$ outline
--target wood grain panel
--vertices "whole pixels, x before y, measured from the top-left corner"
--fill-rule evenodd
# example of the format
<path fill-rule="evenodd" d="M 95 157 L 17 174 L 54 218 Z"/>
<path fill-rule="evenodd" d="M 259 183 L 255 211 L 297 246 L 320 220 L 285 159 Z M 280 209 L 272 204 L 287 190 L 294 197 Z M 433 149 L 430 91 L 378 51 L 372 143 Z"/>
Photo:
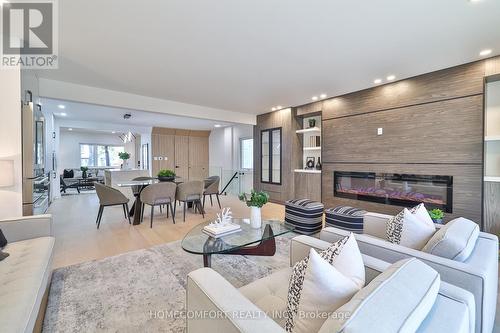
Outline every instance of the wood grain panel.
<path fill-rule="evenodd" d="M 160 163 L 162 169 L 166 169 L 175 170 L 175 135 L 159 135 L 160 155 L 163 159 Z"/>
<path fill-rule="evenodd" d="M 204 136 L 189 136 L 189 180 L 202 180 L 208 177 L 209 153 L 209 142 L 208 137 Z"/>
<path fill-rule="evenodd" d="M 281 202 L 294 197 L 294 174 L 293 169 L 299 168 L 301 156 L 299 156 L 299 139 L 294 131 L 300 128 L 298 120 L 295 116 L 295 110 L 291 109 L 284 109 L 278 111 L 260 115 L 257 116 L 257 124 L 254 128 L 254 189 L 266 191 L 270 193 L 273 192 L 271 197 L 274 201 Z M 261 183 L 261 130 L 273 128 L 282 127 L 282 184 L 280 185 Z"/>
<path fill-rule="evenodd" d="M 299 173 L 295 173 L 295 198 L 299 199 L 304 198 L 321 202 L 321 174 Z"/>
<path fill-rule="evenodd" d="M 175 135 L 175 171 L 176 175 L 182 178 L 189 179 L 189 173 L 188 169 L 189 165 L 189 137 L 185 136 Z"/>
<path fill-rule="evenodd" d="M 457 165 L 409 164 L 405 165 L 399 164 L 341 164 L 323 163 L 323 176 L 322 189 L 323 200 L 326 208 L 342 205 L 348 205 L 365 209 L 369 211 L 388 214 L 395 214 L 403 209 L 399 206 L 394 206 L 350 199 L 334 197 L 333 188 L 333 171 L 383 172 L 392 173 L 404 173 L 430 175 L 446 175 L 453 176 L 453 213 L 446 215 L 446 221 L 458 217 L 462 216 L 472 220 L 480 224 L 482 211 L 481 206 L 482 165 Z"/>
<path fill-rule="evenodd" d="M 500 237 L 500 182 L 484 182 L 484 231 L 495 234 Z"/>
<path fill-rule="evenodd" d="M 491 76 L 500 75 L 500 56 L 496 57 L 495 57 L 485 60 L 485 75 L 486 77 Z"/>
<path fill-rule="evenodd" d="M 323 122 L 323 162 L 329 162 L 428 163 L 482 163 L 483 127 L 483 99 L 481 95 L 445 101 L 353 116 L 327 120 Z M 383 135 L 377 136 L 377 128 L 383 128 Z"/>
<path fill-rule="evenodd" d="M 322 101 L 317 101 L 319 102 L 316 102 L 300 106 L 296 108 L 296 112 L 297 116 L 303 116 L 318 113 L 322 111 L 323 103 Z"/>
<path fill-rule="evenodd" d="M 446 69 L 388 84 L 352 93 L 323 101 L 322 112 L 323 110 L 323 119 L 345 116 L 418 104 L 432 102 L 483 93 L 483 81 L 485 70 L 485 66 L 484 62 L 475 62 L 447 69 Z"/>

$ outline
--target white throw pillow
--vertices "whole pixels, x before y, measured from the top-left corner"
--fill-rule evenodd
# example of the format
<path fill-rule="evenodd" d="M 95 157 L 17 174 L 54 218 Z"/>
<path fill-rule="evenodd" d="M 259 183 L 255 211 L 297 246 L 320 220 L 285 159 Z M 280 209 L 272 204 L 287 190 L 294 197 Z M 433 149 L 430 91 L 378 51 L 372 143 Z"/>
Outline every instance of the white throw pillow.
<path fill-rule="evenodd" d="M 387 222 L 386 227 L 387 240 L 393 243 L 414 249 L 421 250 L 434 234 L 436 230 L 433 222 L 423 204 L 421 204 L 409 210 L 406 208 Z"/>
<path fill-rule="evenodd" d="M 294 265 L 290 281 L 288 296 L 286 328 L 287 332 L 313 332 L 318 331 L 330 313 L 347 302 L 357 292 L 365 285 L 365 271 L 363 260 L 356 241 L 352 233 L 350 235 L 333 244 L 327 249 L 318 254 L 314 249 L 310 249 L 310 255 Z"/>
<path fill-rule="evenodd" d="M 439 229 L 423 248 L 422 251 L 435 255 L 446 258 L 462 262 L 466 260 L 471 254 L 475 246 L 480 230 L 479 225 L 472 221 L 462 217 L 460 217 L 449 222 L 444 226 Z"/>

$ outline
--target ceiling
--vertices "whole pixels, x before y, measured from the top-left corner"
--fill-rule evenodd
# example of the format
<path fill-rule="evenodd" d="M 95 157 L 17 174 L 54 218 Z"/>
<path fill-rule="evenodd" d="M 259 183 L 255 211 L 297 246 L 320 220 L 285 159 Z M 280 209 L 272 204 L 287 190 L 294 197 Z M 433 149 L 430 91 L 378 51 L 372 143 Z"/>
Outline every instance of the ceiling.
<path fill-rule="evenodd" d="M 196 130 L 210 130 L 214 129 L 215 125 L 227 126 L 232 124 L 227 122 L 218 122 L 210 120 L 186 117 L 175 116 L 158 113 L 118 108 L 82 103 L 43 98 L 42 101 L 42 110 L 54 113 L 55 117 L 67 124 L 71 122 L 87 122 L 103 124 L 107 132 L 114 130 L 119 131 L 127 124 L 130 128 L 141 127 L 159 127 L 174 128 Z M 123 116 L 126 113 L 132 114 L 130 119 L 124 119 Z M 60 109 L 58 105 L 64 105 L 65 109 Z M 62 112 L 66 116 L 61 116 Z M 76 128 L 78 126 L 70 126 Z"/>
<path fill-rule="evenodd" d="M 493 50 L 491 55 L 500 54 L 500 0 L 486 0 L 474 2 L 467 0 L 363 0 L 340 1 L 336 0 L 222 0 L 214 1 L 192 0 L 137 1 L 127 0 L 81 0 L 77 1 L 59 1 L 60 14 L 59 25 L 60 62 L 58 70 L 40 71 L 41 77 L 233 111 L 257 114 L 267 112 L 275 105 L 289 106 L 308 103 L 313 95 L 324 93 L 331 96 L 371 87 L 374 79 L 393 74 L 399 79 L 480 59 L 479 51 L 488 47 Z"/>

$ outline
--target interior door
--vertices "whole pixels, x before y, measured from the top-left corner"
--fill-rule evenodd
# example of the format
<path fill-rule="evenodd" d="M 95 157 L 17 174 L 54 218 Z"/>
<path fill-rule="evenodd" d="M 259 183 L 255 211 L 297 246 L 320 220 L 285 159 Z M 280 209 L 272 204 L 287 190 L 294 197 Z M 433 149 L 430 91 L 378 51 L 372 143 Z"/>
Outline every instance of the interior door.
<path fill-rule="evenodd" d="M 166 169 L 175 170 L 175 135 L 160 135 L 159 143 L 160 149 L 160 154 L 163 158 L 160 163 L 162 169 Z"/>
<path fill-rule="evenodd" d="M 183 136 L 175 135 L 175 166 L 174 170 L 177 176 L 185 179 L 189 179 L 189 136 Z"/>
<path fill-rule="evenodd" d="M 203 137 L 189 136 L 189 180 L 203 180 L 208 177 L 209 152 L 209 148 L 208 137 Z"/>

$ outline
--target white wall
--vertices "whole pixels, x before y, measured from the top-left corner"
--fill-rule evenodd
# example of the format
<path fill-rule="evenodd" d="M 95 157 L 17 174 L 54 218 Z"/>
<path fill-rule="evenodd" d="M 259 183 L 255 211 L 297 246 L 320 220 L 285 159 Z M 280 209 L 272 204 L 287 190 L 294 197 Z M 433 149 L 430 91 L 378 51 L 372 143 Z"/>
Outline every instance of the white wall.
<path fill-rule="evenodd" d="M 22 216 L 22 157 L 21 134 L 21 75 L 19 69 L 2 69 L 0 72 L 0 113 L 2 117 L 0 124 L 0 159 L 14 161 L 14 185 L 11 187 L 6 187 L 0 188 L 0 219 L 11 217 Z"/>
<path fill-rule="evenodd" d="M 124 145 L 122 140 L 117 135 L 101 133 L 88 133 L 73 131 L 61 130 L 59 136 L 58 168 L 58 174 L 62 174 L 65 168 L 80 168 L 81 165 L 80 160 L 80 143 L 101 144 L 120 145 Z M 126 151 L 131 153 L 131 161 L 135 160 L 135 149 L 129 149 L 128 151 L 126 145 Z M 133 142 L 131 146 L 133 148 Z"/>

